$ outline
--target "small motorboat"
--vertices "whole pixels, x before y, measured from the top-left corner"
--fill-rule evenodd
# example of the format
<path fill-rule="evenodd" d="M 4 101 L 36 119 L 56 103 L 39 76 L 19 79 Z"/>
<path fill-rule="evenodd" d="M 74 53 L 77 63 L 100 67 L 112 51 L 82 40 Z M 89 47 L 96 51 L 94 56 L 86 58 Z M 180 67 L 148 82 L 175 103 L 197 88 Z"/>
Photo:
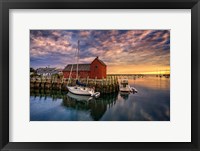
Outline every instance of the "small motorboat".
<path fill-rule="evenodd" d="M 128 79 L 122 79 L 119 85 L 119 88 L 120 92 L 131 92 L 132 90 L 129 84 L 128 83 Z"/>
<path fill-rule="evenodd" d="M 138 92 L 137 89 L 133 88 L 135 87 L 130 87 L 129 82 L 128 84 L 128 79 L 122 79 L 119 85 L 119 89 L 121 93 L 122 92 L 125 93 L 123 92 L 127 93 L 134 92 L 132 93 L 137 93 Z"/>

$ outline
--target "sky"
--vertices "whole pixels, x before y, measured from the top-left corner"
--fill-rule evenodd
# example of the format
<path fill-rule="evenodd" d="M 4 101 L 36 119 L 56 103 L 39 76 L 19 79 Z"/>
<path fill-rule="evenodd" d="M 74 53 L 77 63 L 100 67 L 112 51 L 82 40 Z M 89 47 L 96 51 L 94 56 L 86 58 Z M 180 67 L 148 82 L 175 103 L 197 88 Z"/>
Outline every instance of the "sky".
<path fill-rule="evenodd" d="M 98 56 L 107 66 L 107 74 L 136 74 L 140 73 L 147 74 L 153 74 L 162 72 L 165 73 L 170 70 L 170 30 L 30 30 L 30 67 L 36 69 L 40 67 L 54 67 L 62 69 L 68 64 L 76 63 L 76 59 L 75 55 L 77 50 L 78 42 L 79 40 L 79 63 L 90 63 Z"/>

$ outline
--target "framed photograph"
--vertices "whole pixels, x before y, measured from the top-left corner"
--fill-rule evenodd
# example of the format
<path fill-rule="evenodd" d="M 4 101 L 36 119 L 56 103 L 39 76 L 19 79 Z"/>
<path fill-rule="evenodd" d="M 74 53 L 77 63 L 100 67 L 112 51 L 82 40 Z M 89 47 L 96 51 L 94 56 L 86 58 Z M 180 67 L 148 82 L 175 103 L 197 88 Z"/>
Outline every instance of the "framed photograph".
<path fill-rule="evenodd" d="M 199 98 L 198 94 L 199 84 L 199 55 L 198 51 L 199 45 L 199 9 L 200 5 L 198 0 L 171 1 L 167 0 L 159 1 L 153 0 L 149 1 L 141 0 L 123 1 L 119 0 L 111 1 L 89 1 L 85 0 L 72 2 L 67 0 L 56 1 L 52 0 L 0 0 L 0 17 L 1 33 L 0 44 L 1 48 L 0 55 L 2 60 L 0 66 L 1 126 L 1 150 L 8 150 L 111 150 L 166 150 L 200 150 L 199 141 Z"/>

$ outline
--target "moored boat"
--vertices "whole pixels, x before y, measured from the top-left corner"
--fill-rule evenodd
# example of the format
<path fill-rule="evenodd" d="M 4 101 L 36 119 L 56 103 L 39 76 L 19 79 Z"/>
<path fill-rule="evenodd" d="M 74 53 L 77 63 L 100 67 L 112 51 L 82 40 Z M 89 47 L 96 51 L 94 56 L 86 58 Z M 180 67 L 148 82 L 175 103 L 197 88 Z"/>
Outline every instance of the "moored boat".
<path fill-rule="evenodd" d="M 138 92 L 136 88 L 130 86 L 128 82 L 128 79 L 123 79 L 120 81 L 119 88 L 120 92 L 125 93 L 131 93 L 129 92 L 137 93 Z"/>
<path fill-rule="evenodd" d="M 87 87 L 87 85 L 79 82 L 78 79 L 78 70 L 79 54 L 79 40 L 78 43 L 78 47 L 76 55 L 77 53 L 77 63 L 76 78 L 76 85 L 74 86 L 68 86 L 68 83 L 67 86 L 68 91 L 74 94 L 78 95 L 82 95 L 91 96 L 96 98 L 100 96 L 100 92 L 94 92 L 96 91 L 92 88 Z M 73 70 L 73 66 L 72 64 L 71 69 L 68 81 L 70 80 L 72 71 Z"/>
<path fill-rule="evenodd" d="M 67 87 L 69 91 L 70 92 L 74 94 L 81 95 L 87 95 L 92 96 L 94 94 L 94 90 L 92 88 L 77 86 L 67 86 Z"/>

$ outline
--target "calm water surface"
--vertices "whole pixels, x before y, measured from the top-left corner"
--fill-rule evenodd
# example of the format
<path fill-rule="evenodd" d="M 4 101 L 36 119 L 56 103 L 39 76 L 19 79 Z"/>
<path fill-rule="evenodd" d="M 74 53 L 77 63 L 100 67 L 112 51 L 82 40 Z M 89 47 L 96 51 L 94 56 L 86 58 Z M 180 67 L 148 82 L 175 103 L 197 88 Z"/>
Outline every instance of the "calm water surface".
<path fill-rule="evenodd" d="M 31 91 L 30 102 L 30 120 L 33 121 L 97 121 L 170 121 L 170 78 L 161 77 L 152 77 L 148 76 L 148 77 L 139 78 L 135 79 L 129 79 L 129 84 L 137 89 L 139 93 L 123 94 L 118 93 L 112 94 L 102 95 L 97 99 L 92 99 L 86 96 L 82 97 L 68 93 L 56 91 L 45 91 L 47 92 L 37 90 Z"/>

